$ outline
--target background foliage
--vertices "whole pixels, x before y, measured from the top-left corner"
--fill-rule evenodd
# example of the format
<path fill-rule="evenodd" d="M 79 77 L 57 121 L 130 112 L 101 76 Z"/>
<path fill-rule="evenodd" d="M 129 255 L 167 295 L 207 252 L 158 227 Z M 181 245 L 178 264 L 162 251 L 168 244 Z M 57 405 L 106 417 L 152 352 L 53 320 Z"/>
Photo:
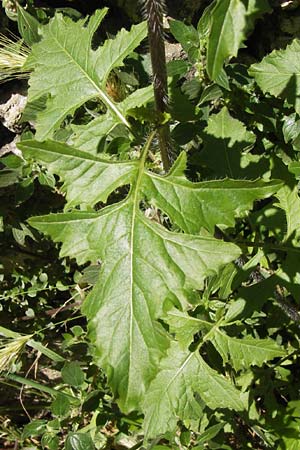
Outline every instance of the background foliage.
<path fill-rule="evenodd" d="M 148 26 L 142 21 L 119 31 L 107 9 L 85 11 L 76 2 L 65 7 L 3 1 L 4 22 L 22 38 L 28 48 L 19 60 L 21 42 L 1 45 L 13 58 L 0 60 L 3 89 L 28 89 L 23 77 L 29 77 L 27 104 L 22 116 L 18 149 L 1 153 L 0 192 L 1 299 L 0 360 L 2 398 L 0 436 L 2 448 L 45 449 L 198 449 L 298 449 L 299 436 L 299 230 L 300 204 L 298 191 L 299 165 L 299 76 L 298 3 L 276 4 L 268 1 L 216 0 L 200 11 L 193 24 L 169 18 L 167 31 L 167 52 L 174 45 L 179 52 L 168 61 L 169 109 L 162 117 L 156 114 L 153 99 L 150 58 L 145 40 Z M 165 175 L 153 128 L 170 124 L 174 165 Z"/>

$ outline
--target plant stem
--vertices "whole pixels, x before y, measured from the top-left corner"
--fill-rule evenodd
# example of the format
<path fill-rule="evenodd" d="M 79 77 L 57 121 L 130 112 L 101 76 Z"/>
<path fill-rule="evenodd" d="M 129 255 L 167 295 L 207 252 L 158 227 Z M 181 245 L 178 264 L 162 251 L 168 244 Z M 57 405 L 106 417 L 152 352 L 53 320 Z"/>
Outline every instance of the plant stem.
<path fill-rule="evenodd" d="M 168 98 L 168 92 L 167 75 L 163 24 L 164 4 L 164 0 L 145 0 L 144 5 L 144 9 L 147 20 L 148 28 L 148 34 L 150 49 L 153 77 L 153 84 L 155 101 L 157 114 L 159 119 L 167 110 Z M 164 169 L 167 172 L 170 168 L 170 132 L 168 124 L 164 124 L 158 128 L 158 133 L 161 156 Z"/>
<path fill-rule="evenodd" d="M 170 155 L 170 132 L 169 125 L 165 124 L 159 128 L 158 131 L 159 144 L 161 155 L 164 171 L 167 173 L 171 166 Z"/>

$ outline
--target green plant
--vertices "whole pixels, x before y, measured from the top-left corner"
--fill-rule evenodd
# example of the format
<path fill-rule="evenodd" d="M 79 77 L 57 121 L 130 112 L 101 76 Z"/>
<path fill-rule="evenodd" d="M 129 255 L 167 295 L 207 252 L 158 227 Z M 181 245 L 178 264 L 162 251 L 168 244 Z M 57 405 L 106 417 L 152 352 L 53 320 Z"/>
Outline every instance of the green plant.
<path fill-rule="evenodd" d="M 39 38 L 30 42 L 32 50 L 23 68 L 30 71 L 28 103 L 23 119 L 33 121 L 36 132 L 33 139 L 25 135 L 18 145 L 29 164 L 39 164 L 60 179 L 55 185 L 65 199 L 64 211 L 30 217 L 28 224 L 61 244 L 60 258 L 75 258 L 80 272 L 87 266 L 94 269 L 92 289 L 83 303 L 82 312 L 88 319 L 88 336 L 93 360 L 105 373 L 112 392 L 108 406 L 118 416 L 112 405 L 115 400 L 123 414 L 134 417 L 132 434 L 138 436 L 131 448 L 143 445 L 150 448 L 244 448 L 250 441 L 250 448 L 297 448 L 299 436 L 299 399 L 295 388 L 300 382 L 296 368 L 299 360 L 297 330 L 299 319 L 297 300 L 299 293 L 299 232 L 300 202 L 298 194 L 299 107 L 298 90 L 299 41 L 295 39 L 288 47 L 268 54 L 258 63 L 251 54 L 243 55 L 240 50 L 252 32 L 256 21 L 272 9 L 267 2 L 245 2 L 241 0 L 219 0 L 211 3 L 200 18 L 197 28 L 170 19 L 170 31 L 185 51 L 185 60 L 173 60 L 166 65 L 162 48 L 161 10 L 151 10 L 158 2 L 147 0 L 146 7 L 148 26 L 144 21 L 95 46 L 102 38 L 96 33 L 107 12 L 105 8 L 86 19 L 74 20 L 58 12 L 46 25 L 39 25 Z M 96 401 L 89 424 L 79 420 L 72 428 L 64 448 L 104 448 L 96 436 L 101 426 L 97 421 L 100 411 Z M 50 410 L 60 411 L 61 422 L 52 429 L 46 422 L 27 425 L 38 427 L 38 433 L 54 440 L 42 445 L 55 449 L 60 445 L 57 438 L 64 418 L 72 409 L 64 398 L 57 396 Z M 161 76 L 153 91 L 145 72 L 148 56 L 134 52 L 149 32 L 154 81 Z M 84 404 L 89 388 L 97 390 L 94 379 L 80 375 L 79 404 Z M 122 95 L 111 98 L 109 84 L 112 76 L 118 78 Z M 158 100 L 169 90 L 169 105 Z M 66 382 L 67 369 L 62 369 L 62 378 Z M 176 160 L 168 172 L 171 160 L 177 152 Z"/>

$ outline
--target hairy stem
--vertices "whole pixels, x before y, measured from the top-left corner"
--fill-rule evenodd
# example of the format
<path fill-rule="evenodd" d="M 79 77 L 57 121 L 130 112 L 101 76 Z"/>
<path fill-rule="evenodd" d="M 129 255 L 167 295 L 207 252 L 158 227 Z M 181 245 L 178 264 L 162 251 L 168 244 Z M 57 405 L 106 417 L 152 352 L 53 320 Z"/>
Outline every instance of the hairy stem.
<path fill-rule="evenodd" d="M 164 39 L 163 21 L 164 7 L 164 0 L 145 0 L 143 8 L 147 19 L 148 29 L 148 34 L 153 75 L 153 82 L 155 103 L 158 116 L 160 116 L 167 111 L 168 99 L 167 71 L 166 66 L 166 61 Z M 169 170 L 171 164 L 170 157 L 170 132 L 168 124 L 164 124 L 158 128 L 159 145 L 164 169 L 165 171 Z"/>

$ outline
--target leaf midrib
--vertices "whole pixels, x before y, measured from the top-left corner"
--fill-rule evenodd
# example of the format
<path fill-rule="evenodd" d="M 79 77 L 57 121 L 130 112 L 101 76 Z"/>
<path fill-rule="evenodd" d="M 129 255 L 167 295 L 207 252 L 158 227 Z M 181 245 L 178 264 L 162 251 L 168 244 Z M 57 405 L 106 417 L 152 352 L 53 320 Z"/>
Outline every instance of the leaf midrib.
<path fill-rule="evenodd" d="M 144 172 L 145 163 L 149 148 L 154 137 L 155 133 L 152 133 L 149 138 L 143 150 L 140 158 L 138 170 L 136 183 L 132 187 L 131 196 L 132 194 L 132 215 L 130 237 L 130 320 L 129 343 L 129 366 L 131 362 L 131 356 L 133 353 L 133 319 L 134 315 L 133 306 L 133 291 L 134 269 L 134 258 L 135 236 L 135 232 L 136 220 L 139 210 L 139 201 L 140 197 L 139 195 L 140 187 L 142 183 Z M 131 381 L 130 375 L 131 371 L 129 367 L 128 374 L 128 387 Z M 131 390 L 132 389 L 127 389 L 127 395 Z M 130 201 L 130 193 L 127 199 Z M 126 396 L 126 402 L 128 397 Z"/>

